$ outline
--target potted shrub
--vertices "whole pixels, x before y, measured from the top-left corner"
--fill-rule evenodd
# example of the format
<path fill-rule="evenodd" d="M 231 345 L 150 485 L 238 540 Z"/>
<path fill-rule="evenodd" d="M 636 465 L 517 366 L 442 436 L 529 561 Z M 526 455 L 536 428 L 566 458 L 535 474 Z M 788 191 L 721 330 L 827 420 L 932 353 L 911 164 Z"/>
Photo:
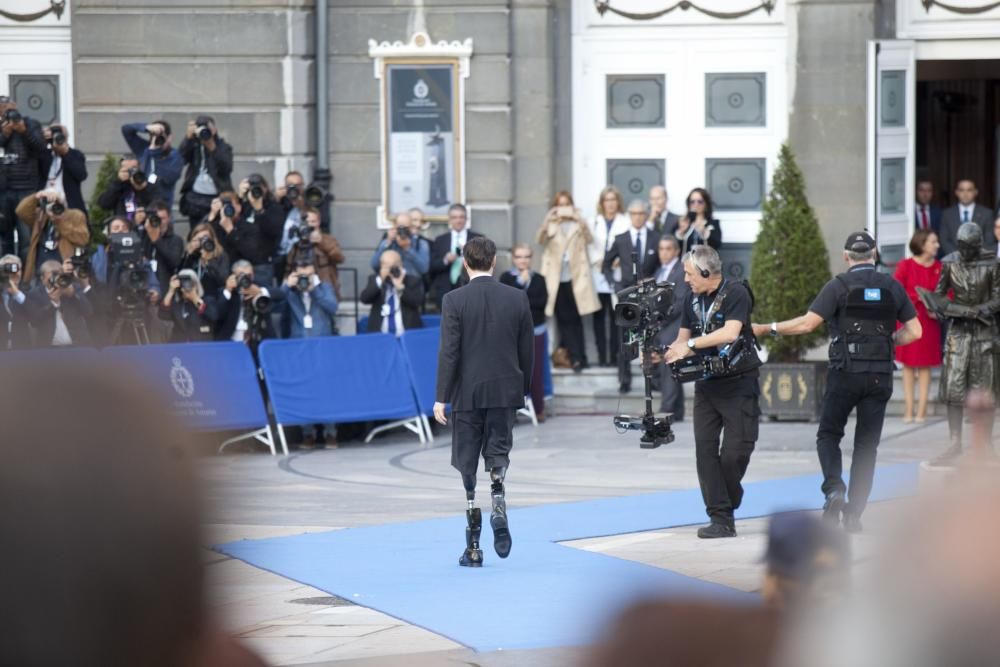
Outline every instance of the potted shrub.
<path fill-rule="evenodd" d="M 815 214 L 807 200 L 803 176 L 788 145 L 783 143 L 769 196 L 763 206 L 760 232 L 752 248 L 751 285 L 756 299 L 753 320 L 762 323 L 789 319 L 803 314 L 824 285 L 831 278 L 828 255 Z M 761 369 L 761 409 L 763 414 L 775 417 L 806 419 L 817 419 L 825 383 L 825 362 L 803 362 L 804 354 L 826 339 L 825 326 L 808 335 L 784 337 L 764 337 L 759 341 L 768 350 L 768 361 Z"/>
<path fill-rule="evenodd" d="M 95 184 L 88 205 L 91 240 L 90 245 L 91 249 L 106 242 L 104 231 L 105 226 L 112 216 L 113 212 L 102 209 L 97 203 L 98 197 L 117 179 L 119 159 L 116 155 L 107 152 L 98 170 L 95 180 Z"/>

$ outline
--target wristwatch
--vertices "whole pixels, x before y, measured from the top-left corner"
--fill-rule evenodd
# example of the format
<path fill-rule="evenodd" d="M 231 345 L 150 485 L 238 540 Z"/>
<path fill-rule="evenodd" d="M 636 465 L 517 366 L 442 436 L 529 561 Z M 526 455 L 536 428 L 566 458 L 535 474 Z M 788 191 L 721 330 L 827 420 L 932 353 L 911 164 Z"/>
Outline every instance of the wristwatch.
<path fill-rule="evenodd" d="M 770 326 L 770 334 L 772 337 L 776 337 L 780 334 L 778 334 L 777 326 L 777 322 L 772 322 Z"/>
<path fill-rule="evenodd" d="M 690 337 L 687 341 L 687 347 L 692 350 L 695 350 L 695 339 Z"/>

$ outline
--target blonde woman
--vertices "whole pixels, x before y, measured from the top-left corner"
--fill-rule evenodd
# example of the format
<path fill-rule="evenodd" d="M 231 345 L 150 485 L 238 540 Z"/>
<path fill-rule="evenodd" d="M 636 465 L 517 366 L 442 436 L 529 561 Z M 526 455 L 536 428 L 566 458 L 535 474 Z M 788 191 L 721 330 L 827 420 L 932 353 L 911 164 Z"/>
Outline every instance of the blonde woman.
<path fill-rule="evenodd" d="M 209 223 L 201 223 L 194 227 L 189 234 L 187 244 L 179 268 L 184 269 L 192 269 L 196 274 L 204 288 L 205 293 L 214 296 L 222 289 L 229 274 L 229 259 L 217 237 L 213 226 Z"/>
<path fill-rule="evenodd" d="M 174 322 L 170 342 L 174 343 L 185 342 L 207 342 L 213 340 L 212 334 L 214 325 L 218 315 L 214 299 L 206 299 L 204 287 L 193 269 L 183 269 L 171 278 L 165 295 L 160 304 L 159 316 L 162 320 Z"/>
<path fill-rule="evenodd" d="M 602 189 L 597 204 L 597 213 L 590 223 L 590 230 L 592 238 L 589 248 L 589 255 L 593 280 L 599 302 L 599 308 L 594 314 L 593 325 L 600 366 L 616 366 L 619 348 L 618 328 L 614 324 L 612 298 L 614 286 L 609 283 L 602 270 L 605 254 L 613 244 L 616 237 L 630 228 L 629 218 L 624 214 L 624 206 L 621 193 L 615 186 L 610 185 Z M 621 276 L 621 269 L 617 265 L 613 270 L 613 276 L 617 281 Z"/>
<path fill-rule="evenodd" d="M 592 280 L 588 246 L 592 241 L 588 225 L 579 209 L 575 208 L 571 194 L 562 190 L 554 198 L 550 209 L 537 234 L 537 241 L 543 249 L 540 271 L 545 280 L 547 292 L 546 316 L 555 316 L 559 333 L 560 346 L 565 347 L 569 353 L 574 372 L 581 372 L 586 364 L 582 316 L 595 312 L 600 308 Z"/>

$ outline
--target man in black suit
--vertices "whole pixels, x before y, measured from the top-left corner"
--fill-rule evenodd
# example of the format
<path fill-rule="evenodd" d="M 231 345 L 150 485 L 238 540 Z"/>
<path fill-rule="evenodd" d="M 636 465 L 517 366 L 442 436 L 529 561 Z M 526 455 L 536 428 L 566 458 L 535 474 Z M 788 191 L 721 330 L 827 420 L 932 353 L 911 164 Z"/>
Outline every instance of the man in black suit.
<path fill-rule="evenodd" d="M 64 193 L 67 207 L 80 210 L 87 214 L 87 206 L 82 194 L 82 182 L 87 179 L 86 157 L 80 150 L 70 147 L 68 140 L 68 132 L 64 125 L 54 124 L 43 129 L 43 135 L 51 148 L 43 155 L 41 162 L 42 174 L 46 181 L 45 185 L 42 189 L 60 191 Z"/>
<path fill-rule="evenodd" d="M 468 502 L 466 541 L 467 546 L 459 561 L 460 566 L 480 567 L 484 558 L 479 545 L 482 512 L 474 505 L 477 465 L 481 454 L 490 474 L 492 503 L 491 524 L 496 552 L 503 559 L 509 554 L 512 542 L 506 513 L 504 481 L 512 445 L 512 431 L 517 409 L 522 408 L 529 390 L 533 364 L 533 328 L 529 302 L 524 291 L 497 282 L 492 276 L 496 263 L 496 247 L 492 240 L 481 237 L 470 239 L 464 248 L 463 264 L 470 277 L 469 285 L 445 295 L 442 304 L 441 335 L 434 416 L 438 423 L 446 425 L 445 404 L 450 401 L 454 423 L 452 437 L 452 464 L 461 474 Z"/>
<path fill-rule="evenodd" d="M 382 332 L 400 336 L 407 330 L 423 328 L 420 312 L 424 299 L 423 283 L 420 276 L 408 273 L 403 266 L 402 256 L 394 250 L 384 250 L 379 257 L 379 272 L 370 276 L 367 284 L 360 296 L 360 302 L 371 306 L 368 322 L 368 333 Z"/>
<path fill-rule="evenodd" d="M 441 306 L 444 295 L 456 288 L 466 284 L 469 280 L 463 269 L 462 256 L 462 247 L 470 240 L 483 235 L 467 229 L 468 216 L 466 207 L 459 203 L 451 205 L 448 214 L 450 231 L 435 238 L 432 244 L 429 272 L 431 286 L 434 291 L 437 304 Z"/>
<path fill-rule="evenodd" d="M 658 246 L 660 265 L 656 273 L 656 283 L 674 283 L 673 306 L 655 339 L 657 346 L 668 347 L 676 340 L 680 327 L 680 317 L 691 290 L 684 278 L 684 266 L 680 254 L 680 244 L 673 236 L 665 236 L 660 238 Z M 684 416 L 684 402 L 683 385 L 674 379 L 669 365 L 661 362 L 660 370 L 661 411 L 672 415 L 672 422 L 681 422 Z"/>
<path fill-rule="evenodd" d="M 277 337 L 270 314 L 274 306 L 274 298 L 281 295 L 279 290 L 273 294 L 265 287 L 255 283 L 253 264 L 246 260 L 238 260 L 232 264 L 232 272 L 228 277 L 223 288 L 217 298 L 219 317 L 214 334 L 215 340 L 245 342 L 251 345 L 251 349 L 256 357 L 256 344 L 262 340 Z M 266 303 L 270 307 L 266 309 L 258 308 Z M 257 301 L 262 296 L 266 301 Z"/>
<path fill-rule="evenodd" d="M 664 186 L 658 185 L 651 188 L 649 192 L 649 200 L 650 214 L 647 224 L 648 228 L 662 235 L 677 227 L 679 221 L 677 215 L 667 210 L 668 198 L 667 192 Z"/>
<path fill-rule="evenodd" d="M 942 212 L 939 238 L 940 242 L 940 250 L 943 257 L 958 250 L 957 239 L 957 233 L 960 226 L 966 222 L 973 222 L 981 227 L 983 236 L 983 249 L 996 254 L 997 242 L 993 235 L 993 213 L 985 207 L 975 204 L 978 191 L 974 182 L 969 179 L 963 179 L 957 183 L 955 193 L 958 203 Z"/>
<path fill-rule="evenodd" d="M 88 299 L 74 282 L 61 283 L 58 279 L 64 276 L 72 276 L 74 268 L 68 258 L 63 263 L 53 260 L 45 261 L 41 267 L 40 281 L 27 295 L 27 311 L 36 336 L 36 343 L 40 347 L 90 346 L 92 339 L 88 321 L 94 312 Z"/>
<path fill-rule="evenodd" d="M 21 290 L 22 269 L 20 259 L 15 255 L 9 254 L 0 258 L 0 350 L 11 350 L 24 349 L 31 346 L 30 332 L 26 302 L 26 296 Z"/>
<path fill-rule="evenodd" d="M 933 204 L 934 190 L 933 183 L 927 179 L 922 179 L 917 182 L 916 195 L 916 202 L 914 218 L 914 229 L 928 229 L 940 236 L 941 216 L 941 209 Z"/>
<path fill-rule="evenodd" d="M 660 265 L 657 250 L 660 234 L 647 228 L 648 211 L 645 201 L 635 200 L 629 204 L 628 213 L 632 229 L 617 236 L 611 248 L 606 252 L 603 267 L 603 271 L 611 284 L 612 271 L 616 266 L 620 266 L 622 279 L 615 289 L 620 290 L 633 286 L 640 280 L 652 276 Z M 627 393 L 631 387 L 631 376 L 630 361 L 623 355 L 619 354 L 619 371 L 620 393 Z M 639 276 L 635 275 L 633 267 L 633 256 L 638 253 L 638 266 Z M 623 341 L 628 332 L 622 331 Z"/>

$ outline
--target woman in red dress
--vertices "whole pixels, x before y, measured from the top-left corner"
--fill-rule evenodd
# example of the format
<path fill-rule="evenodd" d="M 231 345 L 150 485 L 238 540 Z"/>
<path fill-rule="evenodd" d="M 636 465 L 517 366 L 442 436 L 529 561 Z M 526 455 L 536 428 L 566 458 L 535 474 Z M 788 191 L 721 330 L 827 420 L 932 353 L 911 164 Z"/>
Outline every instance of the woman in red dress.
<path fill-rule="evenodd" d="M 935 258 L 939 247 L 938 237 L 933 231 L 922 229 L 915 232 L 909 243 L 912 256 L 899 262 L 894 276 L 904 287 L 916 309 L 923 333 L 920 339 L 913 343 L 896 349 L 896 360 L 903 365 L 903 381 L 905 408 L 903 422 L 914 421 L 914 385 L 915 375 L 919 385 L 919 395 L 915 420 L 922 423 L 925 419 L 930 383 L 931 368 L 942 364 L 941 333 L 939 324 L 927 310 L 917 295 L 916 287 L 923 287 L 929 290 L 935 290 L 941 271 L 941 263 Z"/>

